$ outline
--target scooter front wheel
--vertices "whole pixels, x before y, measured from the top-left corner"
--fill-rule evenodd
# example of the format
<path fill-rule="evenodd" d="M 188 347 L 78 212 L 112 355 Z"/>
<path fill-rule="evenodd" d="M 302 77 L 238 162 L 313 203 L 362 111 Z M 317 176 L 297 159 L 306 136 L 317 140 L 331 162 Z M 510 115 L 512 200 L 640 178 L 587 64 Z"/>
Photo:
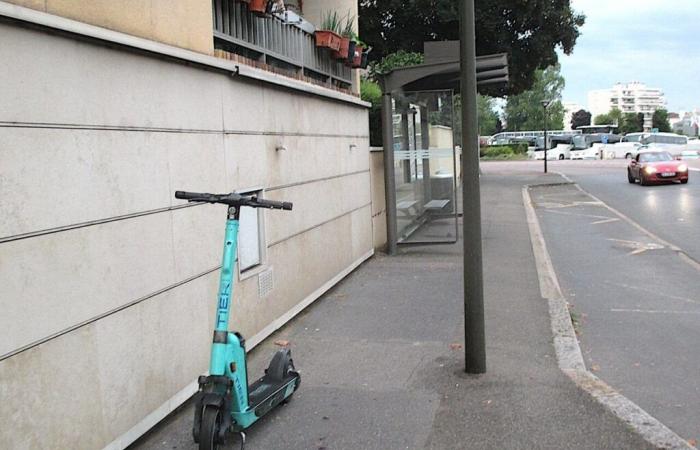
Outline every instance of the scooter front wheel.
<path fill-rule="evenodd" d="M 218 437 L 221 424 L 221 413 L 220 409 L 214 406 L 206 406 L 203 411 L 199 437 L 199 450 L 215 450 L 219 448 Z"/>

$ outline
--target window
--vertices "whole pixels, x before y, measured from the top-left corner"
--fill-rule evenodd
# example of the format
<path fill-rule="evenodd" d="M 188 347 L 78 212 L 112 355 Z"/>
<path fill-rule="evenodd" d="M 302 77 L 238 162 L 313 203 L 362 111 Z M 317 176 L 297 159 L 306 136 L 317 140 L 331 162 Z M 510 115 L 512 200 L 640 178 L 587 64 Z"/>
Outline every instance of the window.
<path fill-rule="evenodd" d="M 242 207 L 240 213 L 238 248 L 239 268 L 240 274 L 264 263 L 264 251 L 265 247 L 264 240 L 263 214 L 261 208 Z M 239 193 L 246 195 L 254 195 L 262 197 L 262 190 L 253 190 Z"/>

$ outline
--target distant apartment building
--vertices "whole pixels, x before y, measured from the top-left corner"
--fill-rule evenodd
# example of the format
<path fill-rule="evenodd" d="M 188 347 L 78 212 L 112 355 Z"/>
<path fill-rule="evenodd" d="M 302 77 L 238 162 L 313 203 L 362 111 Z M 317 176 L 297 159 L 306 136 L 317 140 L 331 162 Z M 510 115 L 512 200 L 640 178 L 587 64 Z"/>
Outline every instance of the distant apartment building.
<path fill-rule="evenodd" d="M 645 118 L 644 125 L 645 130 L 650 130 L 652 127 L 652 117 L 654 112 L 658 109 L 665 108 L 666 104 L 665 95 L 661 89 L 649 87 L 643 83 L 637 82 L 632 82 L 627 84 L 617 83 L 610 89 L 593 90 L 588 93 L 588 107 L 593 117 L 602 114 L 608 113 L 611 109 L 616 108 L 620 109 L 624 113 L 643 113 Z"/>
<path fill-rule="evenodd" d="M 579 104 L 574 102 L 563 102 L 564 112 L 565 113 L 564 118 L 564 131 L 572 131 L 572 127 L 571 123 L 573 114 L 585 108 Z"/>
<path fill-rule="evenodd" d="M 696 137 L 699 135 L 700 127 L 700 110 L 696 109 L 697 110 L 686 112 L 682 112 L 674 118 L 669 117 L 669 121 L 673 131 L 677 133 L 680 133 L 690 137 Z"/>

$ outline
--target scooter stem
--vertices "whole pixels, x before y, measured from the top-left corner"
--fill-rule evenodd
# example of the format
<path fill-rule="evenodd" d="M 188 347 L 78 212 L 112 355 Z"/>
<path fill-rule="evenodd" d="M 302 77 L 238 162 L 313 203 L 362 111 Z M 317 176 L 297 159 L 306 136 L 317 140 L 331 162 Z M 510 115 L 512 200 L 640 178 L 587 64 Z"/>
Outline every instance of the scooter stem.
<path fill-rule="evenodd" d="M 217 311 L 215 321 L 215 330 L 210 365 L 210 374 L 215 375 L 223 375 L 225 369 L 222 364 L 225 364 L 226 359 L 225 357 L 230 309 L 234 282 L 234 272 L 237 259 L 237 244 L 239 225 L 239 212 L 237 207 L 230 207 L 228 213 L 226 225 L 223 254 L 218 296 Z"/>

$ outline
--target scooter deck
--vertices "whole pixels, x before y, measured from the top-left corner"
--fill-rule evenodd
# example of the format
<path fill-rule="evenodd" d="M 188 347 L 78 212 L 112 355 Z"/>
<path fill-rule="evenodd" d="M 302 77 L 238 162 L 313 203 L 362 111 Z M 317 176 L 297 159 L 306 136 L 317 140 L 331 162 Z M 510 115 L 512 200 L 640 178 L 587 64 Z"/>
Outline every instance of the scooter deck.
<path fill-rule="evenodd" d="M 254 411 L 256 416 L 260 417 L 264 415 L 290 395 L 295 391 L 300 379 L 299 373 L 292 372 L 281 381 L 277 380 L 273 380 L 266 376 L 260 378 L 249 387 L 249 401 L 250 409 Z"/>

